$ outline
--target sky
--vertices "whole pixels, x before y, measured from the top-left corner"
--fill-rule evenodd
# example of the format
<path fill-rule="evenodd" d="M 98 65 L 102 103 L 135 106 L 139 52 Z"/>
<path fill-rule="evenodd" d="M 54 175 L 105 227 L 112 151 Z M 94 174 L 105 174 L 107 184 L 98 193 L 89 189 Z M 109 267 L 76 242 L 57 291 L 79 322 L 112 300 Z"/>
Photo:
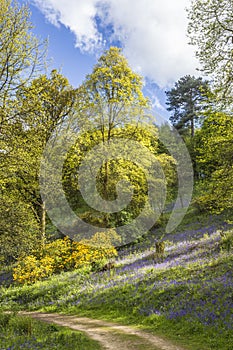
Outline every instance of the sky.
<path fill-rule="evenodd" d="M 50 68 L 60 68 L 73 86 L 78 86 L 91 71 L 100 54 L 111 46 L 120 46 L 132 69 L 143 76 L 145 83 L 144 91 L 152 101 L 154 110 L 167 118 L 169 114 L 166 110 L 164 91 L 170 89 L 177 80 L 186 74 L 197 75 L 196 69 L 198 65 L 194 52 L 194 48 L 188 44 L 189 39 L 186 34 L 187 24 L 187 14 L 185 10 L 190 4 L 190 0 L 63 0 L 28 0 L 32 15 L 31 20 L 34 26 L 34 33 L 42 39 L 49 38 L 49 45 L 48 56 L 51 60 Z M 27 1 L 20 0 L 20 4 Z"/>

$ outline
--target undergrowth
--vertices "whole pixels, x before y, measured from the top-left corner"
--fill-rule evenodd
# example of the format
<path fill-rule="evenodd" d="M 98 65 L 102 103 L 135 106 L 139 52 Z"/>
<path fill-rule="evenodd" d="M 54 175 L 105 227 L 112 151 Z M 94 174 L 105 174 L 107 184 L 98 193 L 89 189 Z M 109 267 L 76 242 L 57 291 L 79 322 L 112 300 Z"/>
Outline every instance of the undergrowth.
<path fill-rule="evenodd" d="M 44 323 L 33 319 L 29 317 L 21 316 L 13 314 L 6 314 L 0 313 L 0 349 L 3 350 L 34 349 L 48 350 L 52 349 L 61 350 L 75 350 L 73 349 L 82 350 L 96 350 L 101 349 L 98 343 L 86 337 L 83 333 L 69 330 L 68 328 L 60 327 L 56 325 Z"/>

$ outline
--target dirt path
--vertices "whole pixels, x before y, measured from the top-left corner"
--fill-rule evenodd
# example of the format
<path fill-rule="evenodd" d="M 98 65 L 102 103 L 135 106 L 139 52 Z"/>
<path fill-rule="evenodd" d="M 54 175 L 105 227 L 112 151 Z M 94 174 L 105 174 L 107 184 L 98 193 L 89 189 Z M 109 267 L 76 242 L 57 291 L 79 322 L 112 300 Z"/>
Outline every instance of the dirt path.
<path fill-rule="evenodd" d="M 184 350 L 184 348 L 174 345 L 168 341 L 148 333 L 138 330 L 135 328 L 99 320 L 82 317 L 62 315 L 63 314 L 32 312 L 20 312 L 21 315 L 29 316 L 42 321 L 68 327 L 71 329 L 85 332 L 89 337 L 99 342 L 104 349 L 113 350 Z"/>

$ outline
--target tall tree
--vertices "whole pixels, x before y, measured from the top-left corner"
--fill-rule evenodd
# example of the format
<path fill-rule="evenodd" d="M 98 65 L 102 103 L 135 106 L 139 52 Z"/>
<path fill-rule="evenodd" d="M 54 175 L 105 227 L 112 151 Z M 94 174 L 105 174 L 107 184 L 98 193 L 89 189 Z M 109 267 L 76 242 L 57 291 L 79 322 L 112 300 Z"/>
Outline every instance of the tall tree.
<path fill-rule="evenodd" d="M 232 78 L 233 67 L 233 4 L 232 0 L 193 0 L 190 9 L 188 10 L 189 18 L 188 32 L 191 39 L 191 44 L 195 45 L 196 50 L 196 54 L 202 65 L 203 71 L 213 79 L 214 86 L 219 100 L 229 107 L 229 103 L 233 101 L 233 76 Z"/>
<path fill-rule="evenodd" d="M 53 70 L 50 77 L 42 75 L 35 79 L 26 86 L 21 86 L 17 91 L 17 99 L 18 103 L 15 112 L 17 117 L 12 124 L 10 129 L 14 137 L 8 137 L 6 132 L 4 139 L 4 152 L 1 153 L 2 163 L 0 168 L 1 178 L 1 192 L 2 202 L 0 205 L 0 211 L 3 211 L 4 205 L 8 206 L 8 213 L 15 212 L 13 207 L 17 202 L 15 195 L 21 204 L 22 210 L 18 211 L 18 215 L 11 215 L 15 222 L 12 222 L 12 232 L 9 236 L 9 229 L 10 225 L 6 226 L 6 221 L 2 222 L 2 242 L 15 236 L 20 240 L 28 231 L 28 238 L 32 236 L 33 231 L 38 239 L 34 239 L 35 242 L 39 242 L 43 244 L 45 240 L 46 208 L 44 203 L 40 195 L 39 181 L 40 163 L 44 148 L 49 138 L 55 129 L 66 117 L 70 113 L 72 113 L 73 107 L 76 100 L 76 91 L 69 85 L 68 80 L 55 70 Z M 24 214 L 27 212 L 28 221 L 24 218 L 20 218 L 20 213 Z M 10 215 L 7 219 L 11 222 Z M 26 221 L 28 225 L 24 225 Z"/>
<path fill-rule="evenodd" d="M 24 5 L 20 7 L 17 1 L 6 0 L 2 0 L 0 10 L 0 104 L 1 108 L 0 119 L 0 126 L 7 120 L 12 120 L 14 117 L 13 108 L 8 114 L 9 99 L 14 97 L 18 88 L 24 85 L 34 77 L 42 67 L 44 62 L 44 58 L 45 48 L 44 44 L 39 42 L 32 32 L 32 25 L 30 21 L 30 14 L 28 5 Z"/>
<path fill-rule="evenodd" d="M 113 226 L 124 226 L 139 215 L 144 207 L 148 194 L 147 180 L 153 181 L 155 193 L 157 188 L 158 197 L 162 193 L 158 193 L 165 185 L 165 181 L 161 177 L 156 168 L 150 178 L 146 178 L 145 174 L 138 166 L 138 159 L 141 159 L 142 168 L 146 165 L 150 168 L 155 163 L 153 156 L 158 154 L 158 145 L 157 128 L 150 121 L 148 113 L 149 101 L 142 95 L 142 78 L 132 71 L 120 49 L 112 47 L 101 56 L 92 73 L 88 75 L 81 88 L 82 94 L 82 111 L 85 117 L 83 133 L 79 137 L 76 144 L 68 156 L 64 171 L 64 186 L 68 195 L 72 199 L 74 204 L 82 205 L 82 210 L 87 210 L 84 216 L 90 223 Z M 99 171 L 97 175 L 93 170 L 89 176 L 83 176 L 86 188 L 91 195 L 91 204 L 85 208 L 83 202 L 78 194 L 80 190 L 80 173 L 77 177 L 80 163 L 88 158 L 91 170 L 98 164 Z M 130 203 L 121 210 L 108 212 L 112 201 L 117 201 L 119 195 L 131 193 L 130 186 L 123 188 L 119 187 L 122 180 L 130 183 L 133 194 Z M 169 184 L 174 182 L 175 175 L 173 158 L 168 156 L 160 155 L 156 158 L 161 163 L 165 173 L 169 175 Z M 108 145 L 112 148 L 108 159 L 101 162 L 101 146 L 107 149 Z M 139 143 L 149 150 L 146 156 L 144 150 L 132 146 L 133 142 L 138 145 Z M 90 155 L 90 150 L 100 144 L 99 152 L 96 151 Z M 107 208 L 106 212 L 100 205 L 103 198 Z M 95 186 L 101 196 L 94 196 Z M 133 236 L 137 231 L 138 227 L 134 227 Z M 119 140 L 120 147 L 115 146 Z M 81 210 L 76 205 L 76 211 Z M 132 155 L 131 160 L 126 157 Z M 97 183 L 93 184 L 93 177 Z M 92 209 L 97 207 L 96 212 Z"/>
<path fill-rule="evenodd" d="M 25 194 L 25 198 L 33 207 L 41 228 L 41 233 L 42 241 L 45 241 L 46 207 L 41 198 L 39 188 L 39 179 L 40 163 L 43 151 L 51 135 L 59 125 L 63 123 L 64 119 L 69 115 L 74 113 L 74 106 L 76 102 L 77 92 L 69 83 L 67 79 L 61 74 L 54 69 L 49 77 L 42 75 L 33 80 L 31 84 L 18 90 L 18 115 L 24 126 L 25 130 L 25 139 L 30 146 L 30 151 L 25 157 L 25 165 L 16 174 L 24 186 L 21 187 Z M 34 163 L 33 167 L 31 163 Z"/>
<path fill-rule="evenodd" d="M 22 156 L 28 150 L 28 146 L 23 136 L 24 131 L 22 127 L 22 123 L 18 117 L 18 101 L 16 97 L 18 89 L 28 84 L 44 66 L 45 52 L 45 47 L 44 43 L 40 43 L 31 31 L 32 27 L 30 20 L 30 14 L 28 5 L 20 6 L 17 0 L 13 1 L 9 0 L 2 0 L 0 8 L 0 217 L 1 225 L 0 235 L 1 253 L 8 257 L 16 257 L 37 243 L 38 226 L 30 207 L 18 190 L 19 182 L 16 175 L 17 170 L 25 161 Z M 15 154 L 20 149 L 22 153 Z"/>
<path fill-rule="evenodd" d="M 110 141 L 114 134 L 114 130 L 118 127 L 122 127 L 128 124 L 134 124 L 137 128 L 137 123 L 145 116 L 146 110 L 149 106 L 149 100 L 143 96 L 142 89 L 143 82 L 141 77 L 130 68 L 126 59 L 121 53 L 121 48 L 112 47 L 99 58 L 98 62 L 94 68 L 92 74 L 88 75 L 83 85 L 86 111 L 89 115 L 88 122 L 95 128 L 99 129 L 101 133 L 102 142 L 106 142 Z M 104 196 L 108 198 L 108 189 L 109 175 L 108 162 L 105 163 L 104 188 Z"/>
<path fill-rule="evenodd" d="M 24 5 L 20 6 L 17 0 L 13 1 L 9 0 L 2 0 L 0 8 L 0 151 L 0 168 L 4 166 L 4 160 L 8 155 L 12 147 L 10 145 L 14 138 L 14 132 L 18 133 L 17 126 L 21 129 L 18 117 L 18 101 L 16 97 L 19 88 L 27 85 L 43 67 L 45 55 L 45 47 L 44 43 L 40 43 L 31 31 L 32 27 L 30 20 L 30 14 L 28 5 Z"/>
<path fill-rule="evenodd" d="M 94 110 L 94 115 L 89 120 L 93 126 L 98 128 L 101 130 L 103 142 L 110 139 L 114 129 L 120 125 L 139 121 L 145 115 L 145 111 L 149 106 L 149 100 L 145 98 L 142 92 L 142 85 L 143 87 L 142 77 L 137 74 L 130 68 L 126 59 L 122 54 L 120 49 L 116 47 L 112 47 L 102 55 L 99 59 L 91 74 L 86 77 L 83 86 L 84 91 L 86 108 Z M 107 139 L 105 134 L 107 130 Z"/>
<path fill-rule="evenodd" d="M 175 128 L 181 132 L 184 136 L 187 135 L 193 137 L 195 132 L 195 126 L 199 124 L 201 113 L 205 107 L 204 102 L 207 98 L 206 95 L 208 91 L 208 82 L 203 80 L 201 77 L 195 78 L 194 76 L 186 75 L 178 80 L 175 85 L 170 91 L 166 91 L 167 99 L 166 103 L 168 106 L 167 110 L 172 112 L 170 119 Z"/>
<path fill-rule="evenodd" d="M 233 122 L 232 117 L 223 113 L 210 112 L 205 120 L 201 129 L 195 134 L 195 145 L 198 162 L 198 170 L 200 174 L 200 179 L 199 184 L 201 195 L 197 198 L 197 202 L 200 208 L 207 209 L 218 213 L 226 209 L 232 209 L 233 201 L 233 160 L 232 156 L 233 152 L 233 141 L 232 137 L 233 131 Z"/>

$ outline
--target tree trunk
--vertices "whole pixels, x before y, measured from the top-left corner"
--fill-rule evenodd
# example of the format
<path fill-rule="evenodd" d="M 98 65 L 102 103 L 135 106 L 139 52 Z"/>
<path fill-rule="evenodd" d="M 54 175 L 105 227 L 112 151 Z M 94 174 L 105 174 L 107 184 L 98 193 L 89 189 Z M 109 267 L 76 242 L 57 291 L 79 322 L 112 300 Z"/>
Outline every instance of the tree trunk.
<path fill-rule="evenodd" d="M 194 119 L 194 114 L 191 118 L 191 138 L 195 137 L 194 136 L 195 131 L 194 128 L 195 130 Z"/>
<path fill-rule="evenodd" d="M 41 207 L 41 248 L 43 249 L 45 244 L 46 234 L 46 211 L 45 202 L 42 202 Z"/>

